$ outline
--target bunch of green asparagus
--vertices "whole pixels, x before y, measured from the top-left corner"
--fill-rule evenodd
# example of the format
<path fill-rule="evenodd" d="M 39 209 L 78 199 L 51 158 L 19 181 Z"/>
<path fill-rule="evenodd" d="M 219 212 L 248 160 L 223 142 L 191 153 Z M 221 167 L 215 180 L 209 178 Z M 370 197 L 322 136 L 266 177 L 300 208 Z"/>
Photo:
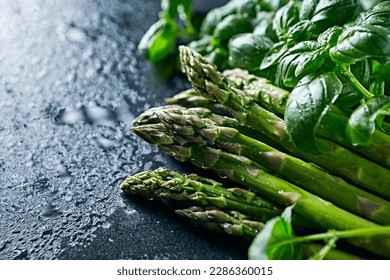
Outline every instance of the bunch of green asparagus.
<path fill-rule="evenodd" d="M 390 2 L 386 1 L 367 7 L 352 0 L 314 1 L 233 1 L 212 11 L 206 17 L 199 31 L 200 39 L 179 48 L 181 69 L 191 84 L 191 88 L 167 99 L 168 105 L 147 110 L 133 121 L 133 132 L 180 161 L 188 161 L 200 168 L 214 171 L 234 184 L 234 188 L 194 174 L 184 175 L 162 168 L 129 176 L 120 186 L 126 194 L 179 201 L 182 206 L 176 213 L 197 225 L 218 232 L 254 240 L 248 251 L 248 257 L 252 259 L 355 259 L 367 256 L 390 259 L 390 136 L 388 132 L 389 78 L 385 75 L 389 73 L 390 11 Z M 187 11 L 180 14 L 189 20 L 189 1 L 173 1 L 171 6 L 163 5 L 176 19 L 177 11 Z M 154 42 L 164 35 L 143 40 L 144 50 L 153 51 L 145 42 Z M 347 17 L 341 18 L 333 13 L 341 9 Z M 174 47 L 171 40 L 169 51 Z"/>
<path fill-rule="evenodd" d="M 268 81 L 238 69 L 221 73 L 201 55 L 186 47 L 180 47 L 180 54 L 183 70 L 194 87 L 169 99 L 170 105 L 147 110 L 134 121 L 133 132 L 181 161 L 190 161 L 199 167 L 214 170 L 222 177 L 241 184 L 243 188 L 225 189 L 217 182 L 194 175 L 185 176 L 163 169 L 152 172 L 144 172 L 127 178 L 120 187 L 127 193 L 183 201 L 199 207 L 176 211 L 181 215 L 198 222 L 207 228 L 252 238 L 258 231 L 264 232 L 265 225 L 282 215 L 284 208 L 293 205 L 292 227 L 305 228 L 314 232 L 333 230 L 342 236 L 342 232 L 352 231 L 352 235 L 347 238 L 348 243 L 386 258 L 390 257 L 390 232 L 390 190 L 390 171 L 377 155 L 386 153 L 386 146 L 376 145 L 370 146 L 378 153 L 368 153 L 361 147 L 347 146 L 337 126 L 328 125 L 334 120 L 345 121 L 342 115 L 332 112 L 322 122 L 318 141 L 322 150 L 322 154 L 314 155 L 303 152 L 294 146 L 287 134 L 284 121 L 277 115 L 282 115 L 287 92 L 273 85 Z M 382 141 L 385 136 L 374 132 L 374 141 Z M 338 255 L 333 246 L 325 252 Z M 332 143 L 327 136 L 340 134 Z M 215 207 L 211 211 L 198 206 Z M 369 230 L 363 235 L 359 229 Z M 232 215 L 231 211 L 237 211 L 241 214 Z M 303 253 L 305 246 L 298 247 Z M 335 240 L 326 235 L 327 240 Z M 289 255 L 282 258 L 297 257 Z M 316 242 L 310 246 L 319 246 Z"/>

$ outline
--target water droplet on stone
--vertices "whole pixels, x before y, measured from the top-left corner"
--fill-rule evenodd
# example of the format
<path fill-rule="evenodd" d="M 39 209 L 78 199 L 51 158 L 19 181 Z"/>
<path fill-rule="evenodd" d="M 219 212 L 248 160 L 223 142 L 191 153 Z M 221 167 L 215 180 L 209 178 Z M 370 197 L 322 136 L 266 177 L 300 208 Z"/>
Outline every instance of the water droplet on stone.
<path fill-rule="evenodd" d="M 70 27 L 66 32 L 65 36 L 69 41 L 74 42 L 82 43 L 86 42 L 88 37 L 87 36 L 84 31 L 78 28 L 74 27 Z"/>

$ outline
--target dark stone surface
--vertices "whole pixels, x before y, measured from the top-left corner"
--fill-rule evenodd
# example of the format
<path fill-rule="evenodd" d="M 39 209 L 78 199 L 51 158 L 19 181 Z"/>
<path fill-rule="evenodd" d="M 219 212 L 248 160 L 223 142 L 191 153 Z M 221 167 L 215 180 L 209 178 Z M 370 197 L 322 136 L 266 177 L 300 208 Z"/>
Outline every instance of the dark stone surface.
<path fill-rule="evenodd" d="M 137 52 L 137 45 L 144 32 L 157 19 L 159 1 L 132 0 L 94 1 L 65 0 L 61 1 L 26 0 L 22 1 L 5 1 L 0 12 L 0 229 L 0 259 L 227 259 L 245 258 L 247 243 L 194 228 L 173 214 L 169 206 L 161 202 L 126 198 L 119 190 L 119 184 L 127 175 L 163 166 L 186 172 L 192 171 L 190 167 L 176 162 L 141 140 L 129 131 L 132 119 L 146 109 L 163 104 L 165 98 L 189 86 L 182 76 L 164 81 L 153 66 L 146 62 Z"/>

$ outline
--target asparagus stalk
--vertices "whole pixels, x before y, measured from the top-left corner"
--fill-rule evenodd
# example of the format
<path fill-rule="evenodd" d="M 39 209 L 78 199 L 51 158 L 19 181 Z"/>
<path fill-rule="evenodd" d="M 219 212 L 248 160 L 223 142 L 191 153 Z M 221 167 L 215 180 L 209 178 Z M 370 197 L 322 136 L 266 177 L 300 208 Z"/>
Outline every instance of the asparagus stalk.
<path fill-rule="evenodd" d="M 376 129 L 372 137 L 370 144 L 354 146 L 347 141 L 345 134 L 345 128 L 348 120 L 349 119 L 345 116 L 334 111 L 338 108 L 332 107 L 330 111 L 324 116 L 317 130 L 319 136 L 352 149 L 358 152 L 368 158 L 385 167 L 390 167 L 390 136 Z M 266 79 L 249 74 L 246 70 L 238 69 L 230 69 L 223 72 L 234 84 L 238 88 L 243 90 L 252 97 L 254 101 L 264 108 L 280 116 L 284 115 L 286 102 L 289 92 L 273 85 Z M 214 99 L 210 99 L 198 93 L 193 89 L 189 89 L 167 99 L 168 104 L 173 104 L 194 107 L 201 106 L 216 111 L 225 112 L 229 110 L 226 107 Z M 267 141 L 263 136 L 262 141 Z"/>
<path fill-rule="evenodd" d="M 378 225 L 346 211 L 296 186 L 270 174 L 264 171 L 261 166 L 242 156 L 238 156 L 199 144 L 188 143 L 186 139 L 179 135 L 172 134 L 161 124 L 151 124 L 134 127 L 133 131 L 150 143 L 154 144 L 167 153 L 172 155 L 177 159 L 181 161 L 190 161 L 200 167 L 210 169 L 216 171 L 220 176 L 245 185 L 254 192 L 261 193 L 265 198 L 273 201 L 283 206 L 295 204 L 294 211 L 295 213 L 316 225 L 328 229 L 345 229 L 378 227 Z M 355 245 L 360 246 L 374 253 L 385 257 L 390 258 L 390 246 L 389 237 L 381 238 L 358 238 L 351 240 Z"/>
<path fill-rule="evenodd" d="M 146 171 L 127 177 L 120 187 L 124 192 L 131 195 L 135 194 L 151 198 L 161 198 L 179 201 L 187 201 L 194 202 L 199 205 L 213 205 L 217 207 L 240 211 L 257 219 L 264 222 L 279 215 L 283 211 L 258 196 L 254 193 L 240 188 L 234 188 L 226 189 L 220 183 L 210 179 L 201 177 L 195 174 L 185 175 L 163 168 L 160 168 L 153 171 Z"/>
<path fill-rule="evenodd" d="M 182 46 L 179 49 L 182 68 L 192 84 L 195 90 L 217 100 L 227 107 L 234 117 L 242 123 L 258 130 L 265 135 L 273 140 L 278 142 L 291 153 L 310 162 L 312 162 L 328 170 L 339 176 L 347 179 L 356 184 L 387 198 L 390 198 L 389 188 L 390 182 L 390 170 L 377 164 L 365 159 L 350 151 L 332 142 L 322 139 L 318 139 L 317 144 L 322 154 L 316 155 L 302 152 L 295 147 L 288 135 L 286 128 L 285 122 L 276 115 L 264 109 L 254 102 L 253 99 L 244 92 L 231 86 L 229 81 L 225 76 L 218 72 L 216 68 L 200 55 L 186 47 Z"/>
<path fill-rule="evenodd" d="M 246 216 L 236 211 L 225 212 L 215 208 L 200 206 L 194 206 L 188 208 L 175 210 L 175 212 L 191 222 L 210 230 L 231 235 L 243 237 L 247 239 L 252 239 L 264 228 L 264 223 L 247 219 Z M 325 259 L 330 260 L 356 260 L 360 258 L 342 251 L 333 249 L 326 254 Z M 304 257 L 309 258 L 321 250 L 322 246 L 315 243 L 306 243 L 302 245 Z"/>
<path fill-rule="evenodd" d="M 374 161 L 386 167 L 390 167 L 390 136 L 377 130 L 373 133 L 370 144 L 354 146 L 350 144 L 345 135 L 345 131 L 348 121 L 348 117 L 330 110 L 323 118 L 317 131 L 319 135 L 335 142 L 353 149 Z M 250 74 L 246 70 L 238 69 L 231 69 L 223 72 L 226 77 L 233 82 L 233 85 L 243 90 L 259 104 L 265 108 L 275 113 L 283 116 L 285 111 L 288 97 L 290 92 L 273 85 L 266 79 Z M 214 100 L 213 107 L 218 106 Z M 196 98 L 194 94 L 192 98 Z"/>
<path fill-rule="evenodd" d="M 228 111 L 225 106 L 220 103 L 213 100 L 207 98 L 198 94 L 197 93 L 194 89 L 190 88 L 175 95 L 175 96 L 165 99 L 168 104 L 189 106 L 192 107 L 202 107 L 209 108 L 213 110 L 225 112 Z"/>
<path fill-rule="evenodd" d="M 209 119 L 200 118 L 195 114 L 191 114 L 191 110 L 175 106 L 165 106 L 159 110 L 155 107 L 154 111 L 156 116 L 165 127 L 169 130 L 180 134 L 184 137 L 197 140 L 201 137 L 200 143 L 209 141 L 235 154 L 244 156 L 261 165 L 264 169 L 280 176 L 310 192 L 315 194 L 348 211 L 381 224 L 390 224 L 390 202 L 372 194 L 362 190 L 346 182 L 340 178 L 330 175 L 319 168 L 300 159 L 279 151 L 272 147 L 242 134 L 237 130 L 233 128 L 221 126 Z"/>
<path fill-rule="evenodd" d="M 236 129 L 242 133 L 252 138 L 266 143 L 280 150 L 285 150 L 278 142 L 274 141 L 260 133 L 254 129 L 250 127 L 240 124 L 236 119 L 212 113 L 209 109 L 201 107 L 195 107 L 187 109 L 190 115 L 196 115 L 201 118 L 212 119 L 214 122 L 224 126 L 231 127 Z M 146 124 L 159 123 L 160 121 L 158 115 L 156 115 L 156 111 L 167 108 L 171 110 L 176 105 L 168 105 L 149 109 L 144 112 L 133 121 L 133 125 L 137 126 L 138 125 Z M 177 106 L 179 108 L 181 107 Z"/>
<path fill-rule="evenodd" d="M 290 94 L 291 93 L 272 84 L 269 80 L 254 75 L 243 69 L 236 68 L 234 69 L 226 70 L 222 73 L 233 83 L 230 85 L 245 91 L 246 93 L 254 99 L 256 103 L 276 114 L 283 116 L 286 108 L 287 100 Z"/>
<path fill-rule="evenodd" d="M 239 236 L 249 239 L 253 239 L 258 232 L 262 230 L 264 226 L 264 222 L 255 221 L 247 219 L 247 217 L 237 211 L 227 211 L 225 212 L 217 208 L 213 207 L 195 206 L 183 209 L 179 209 L 175 211 L 177 214 L 207 229 L 215 231 L 222 233 L 226 233 L 230 235 Z"/>

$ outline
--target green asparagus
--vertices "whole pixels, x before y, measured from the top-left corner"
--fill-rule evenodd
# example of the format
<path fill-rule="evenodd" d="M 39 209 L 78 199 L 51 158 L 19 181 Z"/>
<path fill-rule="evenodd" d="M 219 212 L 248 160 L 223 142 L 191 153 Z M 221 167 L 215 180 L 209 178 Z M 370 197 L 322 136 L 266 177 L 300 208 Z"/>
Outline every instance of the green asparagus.
<path fill-rule="evenodd" d="M 224 112 L 228 111 L 225 106 L 219 103 L 198 94 L 197 94 L 195 90 L 191 88 L 192 89 L 189 89 L 179 93 L 172 97 L 166 99 L 167 103 L 171 104 L 175 104 L 194 107 L 201 107 L 210 108 L 210 109 Z"/>
<path fill-rule="evenodd" d="M 195 174 L 185 175 L 163 168 L 160 168 L 153 171 L 145 171 L 132 176 L 128 176 L 121 185 L 120 187 L 126 194 L 136 194 L 152 198 L 156 197 L 181 201 L 189 201 L 201 205 L 213 205 L 222 208 L 236 210 L 256 218 L 260 221 L 264 222 L 280 214 L 281 210 L 258 196 L 254 193 L 240 188 L 225 189 L 222 184 L 210 179 L 201 177 Z"/>
<path fill-rule="evenodd" d="M 246 216 L 242 214 L 237 211 L 232 211 L 224 212 L 217 208 L 213 207 L 193 206 L 185 209 L 179 209 L 175 211 L 179 215 L 198 224 L 207 229 L 225 233 L 236 236 L 241 236 L 248 239 L 253 239 L 256 235 L 264 227 L 264 223 L 257 221 L 248 220 Z"/>
<path fill-rule="evenodd" d="M 245 156 L 260 165 L 269 172 L 276 174 L 308 191 L 325 199 L 346 210 L 381 224 L 390 224 L 390 202 L 358 188 L 346 182 L 340 178 L 330 175 L 319 168 L 300 159 L 279 151 L 268 145 L 244 135 L 234 128 L 221 126 L 209 119 L 199 117 L 190 110 L 176 106 L 166 106 L 153 109 L 155 117 L 161 123 L 169 130 L 177 133 L 188 139 L 200 140 L 199 144 L 208 141 L 226 150 L 235 154 Z M 142 114 L 139 118 L 143 119 Z M 156 123 L 155 119 L 152 123 Z"/>
<path fill-rule="evenodd" d="M 133 131 L 150 143 L 154 144 L 167 153 L 173 155 L 177 160 L 184 161 L 190 161 L 200 167 L 210 169 L 216 171 L 220 176 L 244 185 L 253 191 L 259 193 L 266 198 L 282 206 L 286 206 L 295 204 L 294 213 L 302 217 L 316 225 L 328 229 L 348 229 L 378 227 L 378 225 L 346 211 L 296 186 L 270 174 L 264 171 L 261 166 L 242 156 L 238 156 L 202 145 L 190 143 L 180 135 L 169 132 L 163 124 L 151 124 L 134 127 Z M 357 238 L 350 241 L 356 245 L 364 248 L 379 255 L 390 258 L 390 243 L 388 237 L 374 239 L 366 238 Z"/>
<path fill-rule="evenodd" d="M 193 108 L 189 108 L 188 111 L 190 114 L 194 114 L 202 118 L 206 118 L 211 119 L 215 122 L 223 126 L 231 127 L 236 129 L 245 135 L 268 144 L 280 150 L 286 151 L 279 143 L 269 138 L 250 127 L 241 124 L 240 122 L 233 118 L 212 113 L 211 111 L 206 108 L 198 107 Z M 158 117 L 155 113 L 156 108 L 151 108 L 144 112 L 133 121 L 133 125 L 137 126 L 138 125 L 144 124 L 159 123 L 160 121 Z M 159 110 L 165 108 L 164 106 L 158 108 Z M 167 104 L 167 108 L 171 108 L 171 106 Z"/>
<path fill-rule="evenodd" d="M 242 123 L 258 130 L 273 140 L 278 142 L 290 152 L 295 155 L 308 161 L 316 164 L 358 185 L 362 186 L 368 190 L 386 198 L 390 198 L 390 170 L 363 158 L 348 150 L 332 142 L 322 139 L 318 139 L 317 144 L 322 153 L 318 155 L 302 152 L 295 147 L 287 133 L 285 122 L 274 114 L 264 109 L 255 103 L 252 98 L 242 91 L 231 86 L 228 79 L 222 74 L 218 72 L 216 68 L 200 55 L 186 47 L 180 46 L 180 54 L 182 69 L 192 84 L 195 90 L 201 93 L 212 97 L 220 102 L 227 107 L 234 117 Z"/>
<path fill-rule="evenodd" d="M 196 206 L 187 208 L 175 210 L 175 212 L 188 220 L 209 230 L 236 236 L 240 236 L 248 239 L 252 239 L 264 228 L 264 223 L 256 221 L 250 220 L 244 215 L 236 211 L 225 212 L 215 208 Z M 359 259 L 358 257 L 336 249 L 331 249 L 326 255 L 324 259 L 331 260 L 355 260 Z M 302 247 L 304 257 L 309 258 L 318 253 L 322 248 L 321 244 L 311 243 L 305 243 Z"/>
<path fill-rule="evenodd" d="M 186 74 L 194 88 L 167 99 L 167 103 L 192 107 L 207 107 L 184 109 L 177 106 L 153 108 L 134 120 L 134 132 L 179 160 L 192 162 L 199 167 L 216 171 L 219 175 L 244 186 L 251 191 L 242 188 L 226 189 L 217 182 L 194 175 L 182 175 L 164 168 L 127 177 L 121 186 L 124 193 L 175 200 L 192 207 L 175 211 L 193 223 L 212 230 L 255 240 L 249 248 L 249 259 L 355 259 L 350 255 L 335 249 L 336 242 L 341 239 L 390 260 L 390 226 L 390 216 L 390 131 L 389 127 L 390 85 L 390 47 L 390 1 L 323 0 L 283 1 L 234 0 L 209 12 L 201 22 L 192 10 L 190 0 L 163 0 L 159 21 L 151 27 L 139 44 L 139 50 L 149 61 L 162 63 L 162 59 L 175 59 L 177 38 L 188 45 L 193 51 L 185 47 L 179 48 L 182 71 Z M 300 226 L 319 228 L 323 232 L 302 236 L 302 232 L 294 233 Z M 217 72 L 234 67 L 243 68 Z"/>
<path fill-rule="evenodd" d="M 338 143 L 354 150 L 385 167 L 390 167 L 390 136 L 376 129 L 372 136 L 370 143 L 366 145 L 351 145 L 348 141 L 345 135 L 345 129 L 348 119 L 343 113 L 338 113 L 337 107 L 334 106 L 323 118 L 317 130 L 319 136 Z M 257 103 L 262 107 L 280 116 L 284 114 L 287 99 L 290 92 L 273 85 L 266 79 L 250 74 L 246 71 L 241 69 L 231 69 L 223 72 L 233 83 L 234 86 L 245 91 Z M 193 107 L 204 107 L 216 111 L 225 113 L 229 110 L 223 105 L 214 99 L 209 98 L 199 94 L 192 88 L 187 90 L 167 99 L 167 103 Z M 277 144 L 274 141 L 273 145 Z"/>

